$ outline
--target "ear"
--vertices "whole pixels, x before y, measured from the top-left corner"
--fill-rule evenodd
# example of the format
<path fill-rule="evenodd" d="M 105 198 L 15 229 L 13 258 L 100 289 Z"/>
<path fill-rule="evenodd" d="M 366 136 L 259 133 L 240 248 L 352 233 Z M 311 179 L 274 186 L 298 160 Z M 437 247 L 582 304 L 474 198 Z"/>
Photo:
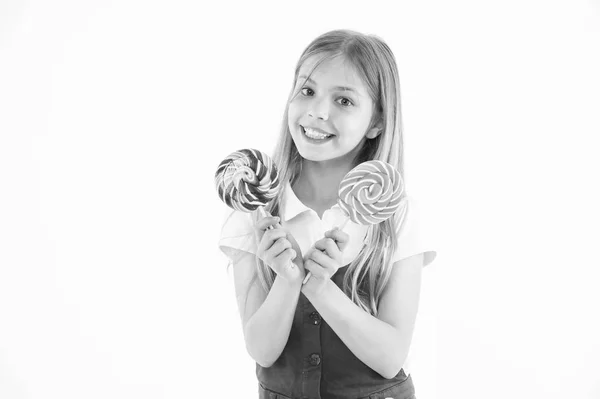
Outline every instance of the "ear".
<path fill-rule="evenodd" d="M 366 136 L 369 139 L 373 139 L 377 137 L 383 130 L 383 125 L 382 121 L 379 121 L 378 123 L 367 131 Z"/>

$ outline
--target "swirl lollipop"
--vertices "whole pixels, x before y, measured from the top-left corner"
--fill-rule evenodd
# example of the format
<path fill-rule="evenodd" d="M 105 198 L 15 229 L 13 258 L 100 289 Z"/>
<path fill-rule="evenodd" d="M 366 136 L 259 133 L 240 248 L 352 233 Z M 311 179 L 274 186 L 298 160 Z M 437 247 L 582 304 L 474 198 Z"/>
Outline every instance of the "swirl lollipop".
<path fill-rule="evenodd" d="M 278 174 L 276 166 L 268 155 L 260 151 L 252 149 L 242 149 L 231 154 L 220 163 L 215 174 L 215 183 L 218 194 L 222 201 L 230 207 L 243 212 L 251 212 L 258 209 L 263 217 L 269 216 L 263 207 L 276 197 L 280 187 Z M 296 267 L 291 261 L 291 268 Z M 273 230 L 273 225 L 268 227 Z M 297 243 L 293 242 L 297 248 Z"/>
<path fill-rule="evenodd" d="M 401 203 L 404 186 L 400 173 L 390 164 L 379 160 L 373 160 L 361 163 L 345 175 L 340 184 L 338 192 L 338 204 L 346 216 L 346 219 L 340 227 L 342 231 L 349 220 L 362 225 L 378 224 L 390 218 L 398 209 Z M 304 279 L 303 284 L 307 282 L 311 275 L 310 271 Z"/>
<path fill-rule="evenodd" d="M 218 194 L 222 201 L 232 208 L 244 212 L 251 212 L 259 208 L 265 214 L 263 207 L 277 195 L 279 188 L 279 179 L 277 170 L 271 158 L 263 152 L 252 149 L 242 149 L 231 154 L 222 161 L 217 169 L 215 176 L 215 183 Z"/>

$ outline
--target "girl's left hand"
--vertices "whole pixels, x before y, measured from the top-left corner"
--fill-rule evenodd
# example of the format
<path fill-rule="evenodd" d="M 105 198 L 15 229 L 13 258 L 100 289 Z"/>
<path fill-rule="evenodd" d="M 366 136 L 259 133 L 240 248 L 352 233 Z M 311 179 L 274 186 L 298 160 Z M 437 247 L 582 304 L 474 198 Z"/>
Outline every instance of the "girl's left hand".
<path fill-rule="evenodd" d="M 342 265 L 342 253 L 349 240 L 349 235 L 340 230 L 337 227 L 332 230 L 325 232 L 325 237 L 315 243 L 315 248 L 310 251 L 304 261 L 304 267 L 307 272 L 310 271 L 312 275 L 303 288 L 311 291 L 316 294 L 320 293 L 331 278 Z"/>

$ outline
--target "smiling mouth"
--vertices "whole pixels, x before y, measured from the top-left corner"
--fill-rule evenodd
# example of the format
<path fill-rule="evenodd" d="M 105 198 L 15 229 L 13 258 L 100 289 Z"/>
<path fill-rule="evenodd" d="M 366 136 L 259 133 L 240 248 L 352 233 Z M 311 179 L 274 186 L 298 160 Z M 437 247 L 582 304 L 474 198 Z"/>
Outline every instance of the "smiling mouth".
<path fill-rule="evenodd" d="M 316 131 L 310 128 L 305 128 L 304 126 L 300 125 L 303 134 L 310 139 L 315 140 L 326 140 L 331 138 L 335 136 L 331 134 L 326 134 L 319 132 Z"/>

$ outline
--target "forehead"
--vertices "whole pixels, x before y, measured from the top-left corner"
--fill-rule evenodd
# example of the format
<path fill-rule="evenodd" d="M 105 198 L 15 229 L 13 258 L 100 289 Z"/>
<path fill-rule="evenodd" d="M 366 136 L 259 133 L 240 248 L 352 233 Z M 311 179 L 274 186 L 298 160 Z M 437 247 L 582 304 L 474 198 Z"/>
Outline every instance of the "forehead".
<path fill-rule="evenodd" d="M 314 81 L 325 86 L 337 86 L 352 87 L 366 94 L 366 88 L 362 80 L 353 65 L 342 56 L 336 56 L 336 57 L 324 60 L 312 73 L 311 78 Z M 302 64 L 299 72 L 299 76 L 308 76 L 314 67 L 324 56 L 313 55 Z M 299 79 L 301 82 L 305 79 Z"/>

